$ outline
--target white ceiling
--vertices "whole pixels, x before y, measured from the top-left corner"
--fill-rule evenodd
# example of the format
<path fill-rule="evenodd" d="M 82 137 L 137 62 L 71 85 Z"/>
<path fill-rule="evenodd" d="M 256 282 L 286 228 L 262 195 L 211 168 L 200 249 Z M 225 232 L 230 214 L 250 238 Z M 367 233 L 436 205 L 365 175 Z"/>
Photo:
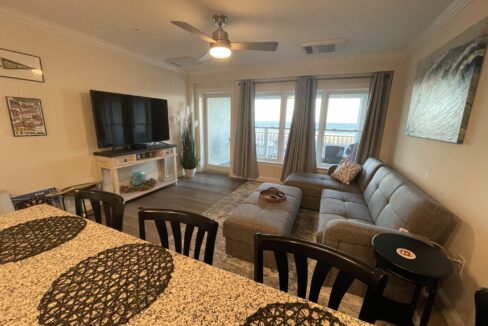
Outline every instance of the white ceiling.
<path fill-rule="evenodd" d="M 14 9 L 79 31 L 139 54 L 162 62 L 171 57 L 190 56 L 197 58 L 208 50 L 208 45 L 203 41 L 171 24 L 170 20 L 183 20 L 209 34 L 215 29 L 211 17 L 214 13 L 223 12 L 229 16 L 229 23 L 225 28 L 232 41 L 279 41 L 278 52 L 238 51 L 225 61 L 213 59 L 200 66 L 204 68 L 227 65 L 238 66 L 315 59 L 332 55 L 328 54 L 306 55 L 299 43 L 326 39 L 347 38 L 346 46 L 334 55 L 362 55 L 403 52 L 454 0 L 228 0 L 5 0 L 0 0 L 0 4 Z"/>

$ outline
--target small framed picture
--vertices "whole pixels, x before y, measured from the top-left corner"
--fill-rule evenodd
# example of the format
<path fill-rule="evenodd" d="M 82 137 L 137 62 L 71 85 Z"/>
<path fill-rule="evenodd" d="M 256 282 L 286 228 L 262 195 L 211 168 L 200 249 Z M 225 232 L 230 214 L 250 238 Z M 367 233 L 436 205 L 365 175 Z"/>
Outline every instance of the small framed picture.
<path fill-rule="evenodd" d="M 18 137 L 25 136 L 46 136 L 47 134 L 42 108 L 41 101 L 40 99 L 25 98 L 17 97 L 6 97 L 10 117 L 14 136 Z"/>
<path fill-rule="evenodd" d="M 44 82 L 44 76 L 40 57 L 20 52 L 3 49 L 0 48 L 0 76 L 10 78 L 26 80 L 38 82 Z"/>

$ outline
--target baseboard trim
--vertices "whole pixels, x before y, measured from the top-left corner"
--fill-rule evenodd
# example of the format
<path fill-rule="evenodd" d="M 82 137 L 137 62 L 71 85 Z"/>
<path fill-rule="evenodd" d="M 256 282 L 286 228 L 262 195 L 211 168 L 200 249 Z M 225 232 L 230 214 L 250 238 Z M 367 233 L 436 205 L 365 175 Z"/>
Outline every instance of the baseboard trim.
<path fill-rule="evenodd" d="M 438 289 L 438 297 L 440 301 L 439 308 L 444 319 L 447 323 L 448 326 L 466 326 L 466 325 L 450 300 L 447 296 L 443 289 Z"/>
<path fill-rule="evenodd" d="M 273 183 L 280 184 L 282 183 L 280 179 L 267 177 L 260 177 L 256 180 L 258 181 L 268 183 Z"/>

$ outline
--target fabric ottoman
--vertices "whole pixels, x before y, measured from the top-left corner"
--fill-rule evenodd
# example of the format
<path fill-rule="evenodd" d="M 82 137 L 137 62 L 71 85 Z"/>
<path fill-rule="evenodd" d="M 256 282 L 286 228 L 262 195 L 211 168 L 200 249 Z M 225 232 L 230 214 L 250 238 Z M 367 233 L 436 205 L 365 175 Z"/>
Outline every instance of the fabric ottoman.
<path fill-rule="evenodd" d="M 253 262 L 254 248 L 254 234 L 259 232 L 263 233 L 289 236 L 291 232 L 296 216 L 300 207 L 302 194 L 301 190 L 295 187 L 268 183 L 263 183 L 247 198 L 239 205 L 223 223 L 223 233 L 226 239 L 226 253 L 231 256 Z M 286 200 L 279 203 L 269 203 L 259 199 L 259 192 L 270 187 L 275 187 L 286 194 Z M 270 267 L 275 267 L 274 256 L 270 253 L 265 252 L 264 259 L 264 265 Z"/>

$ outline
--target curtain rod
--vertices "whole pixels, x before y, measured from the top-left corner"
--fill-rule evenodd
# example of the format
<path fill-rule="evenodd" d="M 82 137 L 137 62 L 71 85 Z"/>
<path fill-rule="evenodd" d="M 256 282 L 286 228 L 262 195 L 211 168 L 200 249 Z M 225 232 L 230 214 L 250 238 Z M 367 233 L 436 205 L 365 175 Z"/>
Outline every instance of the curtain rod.
<path fill-rule="evenodd" d="M 374 73 L 369 73 L 367 74 L 354 75 L 350 75 L 324 76 L 319 76 L 315 79 L 320 80 L 333 80 L 354 79 L 361 79 L 372 78 L 373 74 Z M 299 77 L 293 77 L 295 78 L 273 79 L 269 79 L 255 80 L 255 84 L 273 83 L 288 82 L 292 82 L 296 81 Z"/>

